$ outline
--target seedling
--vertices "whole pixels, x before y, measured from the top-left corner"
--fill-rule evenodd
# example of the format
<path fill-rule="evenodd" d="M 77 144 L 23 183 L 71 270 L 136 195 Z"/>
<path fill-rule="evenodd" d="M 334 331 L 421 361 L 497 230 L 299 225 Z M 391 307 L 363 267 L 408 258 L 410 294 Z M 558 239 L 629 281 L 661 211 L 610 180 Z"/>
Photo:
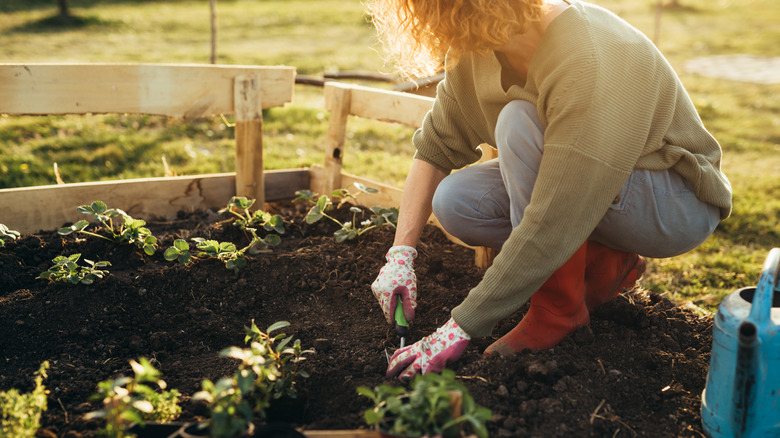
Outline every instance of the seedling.
<path fill-rule="evenodd" d="M 256 247 L 260 245 L 270 246 L 277 245 L 281 242 L 281 238 L 275 234 L 269 234 L 262 238 L 257 235 L 255 229 L 251 228 L 245 228 L 251 234 L 252 239 L 246 247 L 239 249 L 232 242 L 221 242 L 214 240 L 209 240 L 197 237 L 192 239 L 196 244 L 196 249 L 200 250 L 197 254 L 192 254 L 188 243 L 182 239 L 175 240 L 173 246 L 169 248 L 164 252 L 164 256 L 167 260 L 171 261 L 175 260 L 186 265 L 190 261 L 192 257 L 199 258 L 215 258 L 223 262 L 227 268 L 237 273 L 247 265 L 246 252 L 252 252 L 256 251 Z"/>
<path fill-rule="evenodd" d="M 98 392 L 91 398 L 102 400 L 103 409 L 86 414 L 87 419 L 103 419 L 105 423 L 102 434 L 111 438 L 122 438 L 130 436 L 125 430 L 134 424 L 144 425 L 146 421 L 169 422 L 177 418 L 182 408 L 178 405 L 180 393 L 174 389 L 166 391 L 166 382 L 160 378 L 160 373 L 147 359 L 142 357 L 137 361 L 131 360 L 130 364 L 134 372 L 134 377 L 128 377 L 122 376 L 115 379 L 102 381 L 98 385 Z M 156 391 L 155 385 L 161 392 Z"/>
<path fill-rule="evenodd" d="M 250 404 L 241 388 L 236 378 L 237 374 L 231 377 L 225 377 L 214 383 L 206 378 L 202 383 L 202 390 L 192 395 L 191 401 L 205 401 L 208 405 L 210 413 L 209 420 L 201 425 L 208 429 L 212 438 L 232 438 L 247 431 L 253 417 L 253 412 Z"/>
<path fill-rule="evenodd" d="M 385 208 L 377 206 L 371 208 L 372 216 L 368 219 L 358 223 L 357 214 L 362 213 L 362 209 L 354 206 L 349 209 L 352 214 L 352 221 L 342 222 L 327 214 L 331 209 L 338 208 L 361 193 L 380 193 L 377 189 L 367 187 L 359 183 L 352 184 L 358 189 L 359 193 L 355 194 L 350 193 L 346 188 L 334 190 L 329 196 L 318 194 L 309 190 L 296 191 L 297 196 L 292 202 L 304 201 L 312 205 L 305 219 L 306 223 L 311 224 L 316 222 L 323 218 L 329 219 L 341 227 L 334 234 L 337 242 L 354 239 L 372 229 L 385 225 L 396 226 L 398 218 L 398 208 Z M 339 198 L 338 203 L 334 207 L 333 198 Z"/>
<path fill-rule="evenodd" d="M 61 235 L 68 235 L 74 232 L 81 233 L 105 239 L 113 242 L 133 244 L 140 248 L 148 255 L 153 255 L 157 246 L 157 240 L 146 226 L 146 222 L 140 219 L 135 219 L 120 209 L 108 209 L 105 203 L 101 201 L 95 201 L 91 204 L 79 206 L 77 210 L 82 213 L 90 216 L 97 222 L 98 226 L 109 233 L 109 237 L 86 230 L 89 225 L 88 220 L 81 220 L 70 226 L 62 228 L 57 232 Z"/>
<path fill-rule="evenodd" d="M 47 377 L 46 372 L 49 366 L 48 360 L 41 364 L 39 369 L 35 374 L 35 387 L 31 393 L 21 393 L 13 388 L 7 391 L 0 391 L 0 436 L 4 437 L 27 438 L 33 438 L 40 426 L 40 421 L 42 413 L 47 410 L 47 396 L 48 392 L 42 382 Z"/>
<path fill-rule="evenodd" d="M 260 330 L 252 320 L 251 326 L 245 329 L 246 333 L 245 340 L 252 348 L 264 352 L 266 363 L 271 362 L 271 368 L 277 370 L 269 380 L 274 382 L 270 392 L 273 399 L 278 399 L 283 397 L 296 398 L 297 394 L 296 384 L 299 378 L 309 378 L 308 373 L 300 369 L 300 363 L 306 359 L 304 355 L 315 353 L 313 349 L 303 350 L 298 339 L 293 340 L 284 334 L 269 335 L 273 331 L 289 326 L 289 322 L 283 321 L 278 322 L 268 327 L 265 333 Z"/>
<path fill-rule="evenodd" d="M 13 240 L 17 239 L 20 235 L 19 231 L 10 230 L 5 224 L 0 224 L 0 247 L 5 246 L 6 240 Z"/>
<path fill-rule="evenodd" d="M 225 208 L 219 210 L 219 213 L 230 213 L 236 217 L 234 225 L 242 229 L 262 227 L 266 231 L 273 231 L 282 234 L 286 233 L 281 215 L 275 215 L 259 210 L 251 212 L 250 207 L 255 203 L 255 199 L 249 199 L 245 197 L 239 197 L 233 196 Z"/>
<path fill-rule="evenodd" d="M 411 385 L 411 390 L 389 385 L 381 385 L 372 390 L 364 385 L 357 388 L 358 393 L 371 399 L 374 403 L 374 407 L 365 411 L 364 416 L 367 423 L 386 433 L 402 436 L 440 436 L 447 438 L 462 436 L 463 426 L 467 426 L 480 438 L 486 438 L 488 434 L 485 423 L 493 415 L 489 409 L 476 405 L 472 397 L 464 386 L 457 381 L 453 370 L 445 369 L 441 374 L 433 373 L 417 375 Z M 453 412 L 452 405 L 453 394 L 461 397 L 461 412 Z"/>
<path fill-rule="evenodd" d="M 271 336 L 271 332 L 287 326 L 288 322 L 281 321 L 271 325 L 265 333 L 259 330 L 253 320 L 251 327 L 246 329 L 247 334 L 245 340 L 249 344 L 249 348 L 228 347 L 219 354 L 241 361 L 233 376 L 223 378 L 215 383 L 207 379 L 202 382 L 202 390 L 193 395 L 193 400 L 202 400 L 208 403 L 210 411 L 209 428 L 212 437 L 232 437 L 245 431 L 255 414 L 263 419 L 271 401 L 285 396 L 295 398 L 297 394 L 295 385 L 298 378 L 309 376 L 306 372 L 299 369 L 298 364 L 305 359 L 304 354 L 313 353 L 313 350 L 301 350 L 300 341 L 296 340 L 289 346 L 292 337 L 287 337 L 283 334 Z M 254 401 L 253 407 L 249 400 Z"/>
<path fill-rule="evenodd" d="M 81 256 L 80 252 L 67 256 L 58 256 L 53 259 L 53 266 L 46 271 L 40 274 L 36 279 L 47 279 L 53 282 L 69 282 L 74 285 L 79 283 L 89 285 L 93 283 L 96 279 L 101 278 L 108 274 L 107 270 L 101 269 L 111 265 L 111 263 L 107 261 L 94 262 L 87 259 L 84 260 L 88 266 L 79 266 L 78 261 Z"/>
<path fill-rule="evenodd" d="M 187 265 L 191 260 L 192 256 L 190 252 L 190 248 L 188 243 L 182 239 L 176 239 L 171 247 L 165 250 L 164 254 L 164 258 L 169 261 L 177 261 L 183 265 Z"/>

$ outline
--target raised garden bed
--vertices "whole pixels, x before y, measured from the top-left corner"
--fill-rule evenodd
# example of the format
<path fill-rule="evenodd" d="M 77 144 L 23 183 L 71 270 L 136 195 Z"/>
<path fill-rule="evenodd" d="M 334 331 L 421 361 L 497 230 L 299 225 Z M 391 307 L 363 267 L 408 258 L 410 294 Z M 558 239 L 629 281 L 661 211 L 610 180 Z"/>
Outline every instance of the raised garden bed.
<path fill-rule="evenodd" d="M 121 246 L 99 239 L 58 235 L 54 229 L 23 235 L 0 250 L 0 389 L 31 390 L 32 376 L 44 359 L 52 363 L 45 384 L 51 392 L 39 436 L 94 437 L 100 425 L 97 420 L 84 420 L 84 413 L 98 409 L 97 402 L 89 400 L 99 381 L 131 373 L 128 361 L 143 356 L 152 359 L 170 386 L 184 394 L 182 422 L 205 417 L 205 407 L 187 401 L 205 378 L 215 380 L 236 370 L 234 361 L 217 355 L 225 347 L 244 344 L 244 329 L 253 318 L 261 328 L 282 320 L 292 323 L 284 331 L 317 351 L 303 364 L 312 377 L 302 381 L 303 405 L 272 408 L 271 420 L 289 422 L 305 430 L 344 430 L 366 428 L 362 413 L 371 403 L 356 393 L 356 387 L 400 383 L 385 378 L 385 349 L 398 348 L 398 339 L 383 317 L 369 287 L 383 262 L 383 255 L 392 242 L 393 232 L 388 226 L 343 243 L 335 243 L 333 223 L 303 224 L 304 205 L 277 202 L 270 210 L 285 217 L 288 229 L 280 245 L 265 253 L 249 256 L 248 266 L 236 275 L 217 260 L 199 260 L 188 266 L 165 261 L 160 250 L 150 258 L 133 246 Z M 649 436 L 702 436 L 699 409 L 711 348 L 711 317 L 702 317 L 657 295 L 639 289 L 616 299 L 593 312 L 590 328 L 583 328 L 554 349 L 502 358 L 487 358 L 481 353 L 493 339 L 476 339 L 462 358 L 451 367 L 479 404 L 490 408 L 495 415 L 488 425 L 491 436 Z M 432 332 L 449 318 L 449 313 L 479 281 L 484 271 L 474 266 L 474 251 L 448 241 L 439 229 L 430 225 L 425 231 L 416 265 L 421 300 L 410 336 L 413 341 Z M 233 220 L 210 209 L 181 214 L 174 220 L 147 221 L 162 249 L 170 246 L 175 238 L 202 237 L 244 244 L 247 237 L 232 225 Z M 34 278 L 49 267 L 55 255 L 82 253 L 82 258 L 111 261 L 110 274 L 91 285 L 52 284 Z M 496 328 L 496 338 L 511 328 L 522 316 L 522 310 Z"/>

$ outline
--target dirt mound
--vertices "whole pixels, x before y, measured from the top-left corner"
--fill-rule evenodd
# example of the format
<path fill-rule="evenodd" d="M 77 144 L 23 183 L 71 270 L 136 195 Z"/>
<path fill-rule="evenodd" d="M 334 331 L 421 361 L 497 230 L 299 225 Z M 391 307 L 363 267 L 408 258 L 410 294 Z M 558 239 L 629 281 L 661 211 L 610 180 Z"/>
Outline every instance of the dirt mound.
<path fill-rule="evenodd" d="M 244 344 L 244 328 L 254 319 L 262 329 L 280 320 L 292 323 L 284 331 L 317 351 L 304 364 L 311 377 L 302 382 L 306 404 L 291 411 L 276 409 L 274 416 L 306 429 L 365 429 L 362 413 L 371 403 L 356 393 L 355 387 L 400 383 L 383 377 L 387 364 L 384 350 L 398 348 L 398 338 L 385 321 L 369 287 L 384 261 L 383 257 L 393 238 L 392 229 L 383 228 L 342 244 L 332 238 L 336 226 L 325 222 L 307 225 L 302 222 L 302 207 L 279 204 L 271 207 L 290 222 L 280 245 L 268 252 L 250 256 L 248 266 L 237 275 L 215 260 L 198 260 L 187 267 L 164 260 L 161 249 L 150 258 L 131 246 L 118 246 L 103 239 L 64 237 L 51 230 L 23 236 L 0 249 L 0 390 L 33 388 L 32 376 L 43 360 L 52 363 L 45 384 L 51 392 L 40 436 L 95 437 L 100 424 L 82 417 L 99 406 L 89 399 L 99 381 L 130 373 L 128 360 L 148 356 L 170 386 L 184 394 L 182 420 L 202 419 L 206 411 L 188 400 L 205 377 L 214 380 L 234 372 L 236 363 L 217 354 L 225 347 Z M 482 356 L 482 350 L 521 320 L 525 308 L 500 324 L 490 338 L 473 340 L 464 356 L 451 367 L 480 405 L 490 408 L 495 415 L 488 425 L 491 436 L 574 436 L 619 437 L 702 436 L 699 408 L 711 349 L 711 317 L 702 317 L 655 294 L 636 289 L 593 311 L 590 327 L 582 328 L 554 349 L 502 358 Z M 480 280 L 483 272 L 473 265 L 473 251 L 451 244 L 437 228 L 427 227 L 416 263 L 420 300 L 410 337 L 412 341 L 429 334 L 449 319 L 449 313 Z M 177 238 L 202 237 L 245 245 L 248 238 L 225 218 L 212 211 L 181 213 L 177 221 L 150 221 L 148 225 L 164 250 Z M 49 284 L 34 277 L 49 268 L 55 255 L 81 253 L 83 259 L 111 261 L 110 274 L 90 285 Z"/>

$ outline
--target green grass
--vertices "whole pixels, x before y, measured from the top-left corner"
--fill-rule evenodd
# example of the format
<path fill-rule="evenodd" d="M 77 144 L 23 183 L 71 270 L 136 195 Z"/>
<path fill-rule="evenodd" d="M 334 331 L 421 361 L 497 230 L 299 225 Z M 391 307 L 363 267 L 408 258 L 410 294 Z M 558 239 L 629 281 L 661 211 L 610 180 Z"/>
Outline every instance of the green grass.
<path fill-rule="evenodd" d="M 657 34 L 655 0 L 596 0 L 653 38 L 679 73 L 703 119 L 724 149 L 723 167 L 734 188 L 734 212 L 702 246 L 684 256 L 652 260 L 642 286 L 712 311 L 724 295 L 739 287 L 754 285 L 769 248 L 780 245 L 780 102 L 780 85 L 758 85 L 703 77 L 684 71 L 684 63 L 692 57 L 741 53 L 780 57 L 780 3 L 775 0 L 681 0 L 684 9 L 664 8 Z M 165 175 L 164 161 L 175 175 L 233 171 L 234 162 L 233 131 L 220 117 L 186 122 L 159 117 L 119 115 L 28 117 L 0 116 L 0 187 L 17 187 L 55 183 L 54 162 L 65 182 L 72 182 Z M 206 1 L 71 0 L 72 13 L 81 19 L 63 23 L 52 19 L 56 11 L 52 0 L 3 0 L 0 4 L 0 58 L 5 62 L 122 62 L 209 63 L 210 51 L 209 5 Z M 299 74 L 316 75 L 336 71 L 386 71 L 374 34 L 358 0 L 218 0 L 218 64 L 272 65 L 279 64 L 295 66 Z M 321 162 L 328 118 L 320 88 L 298 84 L 293 104 L 264 112 L 265 164 L 270 169 L 302 167 Z M 357 119 L 350 120 L 344 170 L 402 187 L 412 154 L 411 129 Z"/>

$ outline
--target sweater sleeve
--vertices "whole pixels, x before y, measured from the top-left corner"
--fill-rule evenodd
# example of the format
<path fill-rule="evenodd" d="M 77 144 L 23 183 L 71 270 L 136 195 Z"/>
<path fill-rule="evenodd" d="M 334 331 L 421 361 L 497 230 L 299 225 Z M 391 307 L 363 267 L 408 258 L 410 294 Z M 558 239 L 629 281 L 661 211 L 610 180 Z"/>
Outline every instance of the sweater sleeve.
<path fill-rule="evenodd" d="M 642 45 L 616 44 L 599 47 L 586 40 L 582 40 L 564 61 L 550 59 L 549 66 L 543 62 L 538 65 L 539 78 L 533 80 L 540 84 L 538 106 L 547 126 L 541 164 L 532 195 L 521 222 L 513 231 L 482 280 L 452 312 L 452 316 L 470 336 L 488 336 L 498 321 L 518 310 L 558 267 L 562 266 L 586 240 L 609 208 L 648 142 L 663 141 L 652 136 L 649 128 L 655 123 L 668 123 L 668 101 L 674 101 L 674 89 L 666 83 L 668 74 L 658 67 Z"/>
<path fill-rule="evenodd" d="M 471 125 L 472 121 L 464 113 L 461 108 L 461 102 L 468 99 L 474 99 L 473 91 L 464 86 L 456 92 L 453 75 L 448 72 L 446 78 L 437 86 L 437 94 L 432 109 L 426 114 L 421 128 L 415 132 L 413 139 L 416 150 L 415 158 L 428 162 L 443 172 L 448 173 L 454 169 L 459 169 L 478 160 L 482 153 L 476 148 L 485 141 Z"/>

